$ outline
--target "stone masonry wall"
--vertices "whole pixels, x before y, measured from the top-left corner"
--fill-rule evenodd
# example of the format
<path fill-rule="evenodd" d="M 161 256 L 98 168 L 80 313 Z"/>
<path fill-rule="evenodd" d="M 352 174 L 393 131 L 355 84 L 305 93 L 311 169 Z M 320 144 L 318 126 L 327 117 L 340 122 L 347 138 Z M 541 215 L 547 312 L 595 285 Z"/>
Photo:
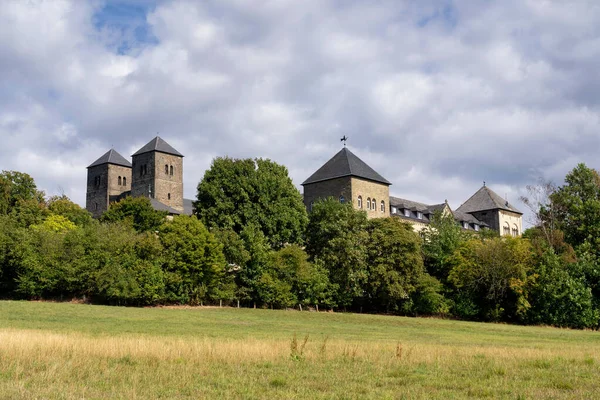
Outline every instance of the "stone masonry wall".
<path fill-rule="evenodd" d="M 131 195 L 134 197 L 150 197 L 150 192 L 153 197 L 155 192 L 154 181 L 154 172 L 156 168 L 155 161 L 155 152 L 148 152 L 132 157 L 132 172 Z"/>
<path fill-rule="evenodd" d="M 351 200 L 355 209 L 359 209 L 367 212 L 367 217 L 370 218 L 389 217 L 389 186 L 384 184 L 374 182 L 354 177 L 351 177 Z M 367 199 L 376 200 L 376 204 L 374 209 L 367 209 Z M 358 208 L 358 197 L 362 196 L 362 208 Z M 384 203 L 383 212 L 381 209 L 381 204 L 382 200 Z"/>
<path fill-rule="evenodd" d="M 155 161 L 156 169 L 155 174 L 156 178 L 155 181 L 154 198 L 163 203 L 175 209 L 183 211 L 183 157 L 157 152 L 155 154 Z M 174 173 L 171 176 L 171 167 Z"/>
<path fill-rule="evenodd" d="M 311 208 L 311 203 L 316 203 L 319 199 L 323 199 L 330 197 L 337 199 L 343 195 L 347 202 L 351 197 L 351 177 L 343 177 L 341 178 L 333 179 L 325 181 L 308 184 L 304 186 L 304 201 L 305 205 L 310 212 Z"/>
<path fill-rule="evenodd" d="M 86 209 L 96 218 L 100 217 L 108 208 L 108 163 L 94 167 L 88 168 L 87 179 L 86 202 Z M 96 178 L 100 178 L 99 185 Z"/>
<path fill-rule="evenodd" d="M 108 196 L 109 204 L 120 199 L 124 193 L 131 190 L 132 168 L 118 165 L 108 164 Z M 119 184 L 119 177 L 121 178 L 120 181 L 121 184 Z"/>

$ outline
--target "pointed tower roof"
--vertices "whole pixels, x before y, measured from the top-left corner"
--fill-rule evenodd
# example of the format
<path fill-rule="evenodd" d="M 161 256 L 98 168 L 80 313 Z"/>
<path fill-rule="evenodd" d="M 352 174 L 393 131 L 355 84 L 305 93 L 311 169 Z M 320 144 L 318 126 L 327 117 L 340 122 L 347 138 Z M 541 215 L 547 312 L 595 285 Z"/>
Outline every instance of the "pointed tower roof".
<path fill-rule="evenodd" d="M 524 214 L 521 212 L 511 204 L 493 191 L 488 187 L 484 185 L 473 195 L 459 207 L 458 207 L 456 211 L 464 213 L 468 213 L 487 210 L 502 209 L 520 214 Z"/>
<path fill-rule="evenodd" d="M 320 168 L 306 180 L 301 184 L 304 185 L 328 180 L 342 177 L 351 176 L 357 177 L 384 184 L 389 185 L 392 184 L 388 181 L 345 147 L 344 147 Z"/>
<path fill-rule="evenodd" d="M 132 164 L 116 151 L 113 149 L 111 149 L 103 155 L 98 159 L 87 167 L 88 168 L 98 166 L 104 164 L 112 164 L 131 168 Z"/>
<path fill-rule="evenodd" d="M 185 157 L 171 146 L 168 143 L 158 136 L 157 136 L 149 142 L 132 155 L 134 156 L 149 152 L 155 151 L 175 155 L 181 157 Z"/>

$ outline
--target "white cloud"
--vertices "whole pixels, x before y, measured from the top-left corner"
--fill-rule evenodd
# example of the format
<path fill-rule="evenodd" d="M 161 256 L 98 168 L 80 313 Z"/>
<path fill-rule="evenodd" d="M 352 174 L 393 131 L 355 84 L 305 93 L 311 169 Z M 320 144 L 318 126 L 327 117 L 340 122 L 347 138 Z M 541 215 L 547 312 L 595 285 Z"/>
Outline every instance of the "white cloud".
<path fill-rule="evenodd" d="M 113 145 L 126 157 L 158 133 L 186 155 L 185 195 L 193 198 L 196 185 L 214 156 L 267 157 L 286 165 L 298 185 L 340 148 L 339 137 L 349 135 L 351 149 L 391 182 L 393 194 L 428 202 L 440 202 L 447 198 L 455 208 L 486 180 L 493 189 L 515 201 L 524 186 L 540 175 L 559 181 L 579 161 L 597 167 L 596 149 L 600 147 L 599 116 L 600 7 L 594 2 L 513 1 L 409 2 L 265 1 L 260 6 L 244 0 L 208 1 L 161 1 L 147 11 L 147 26 L 157 43 L 136 43 L 134 34 L 105 26 L 99 30 L 93 21 L 103 2 L 59 1 L 0 2 L 0 134 L 5 145 L 0 149 L 1 169 L 19 169 L 32 174 L 40 186 L 53 193 L 60 187 L 82 205 L 85 197 L 85 167 Z M 118 40 L 127 41 L 132 51 L 118 53 Z"/>

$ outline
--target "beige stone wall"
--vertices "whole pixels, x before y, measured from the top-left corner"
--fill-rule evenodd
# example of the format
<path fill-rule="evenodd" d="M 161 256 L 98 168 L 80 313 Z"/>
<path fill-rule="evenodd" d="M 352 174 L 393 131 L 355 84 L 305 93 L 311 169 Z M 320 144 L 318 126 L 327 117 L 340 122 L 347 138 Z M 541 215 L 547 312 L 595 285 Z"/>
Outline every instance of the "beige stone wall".
<path fill-rule="evenodd" d="M 167 205 L 178 210 L 183 211 L 183 158 L 165 153 L 155 152 L 155 187 L 154 198 Z M 173 167 L 173 175 L 171 175 L 171 167 Z"/>
<path fill-rule="evenodd" d="M 304 185 L 304 204 L 310 212 L 311 207 L 311 203 L 316 203 L 319 199 L 323 199 L 330 197 L 337 199 L 343 195 L 347 202 L 352 197 L 351 184 L 351 177 L 344 177 L 340 178 L 325 181 Z"/>
<path fill-rule="evenodd" d="M 131 168 L 117 165 L 109 164 L 108 167 L 108 191 L 109 199 L 115 198 L 121 196 L 123 193 L 131 190 Z M 119 186 L 119 177 L 121 177 L 121 183 Z M 125 178 L 125 181 L 122 179 Z"/>
<path fill-rule="evenodd" d="M 511 230 L 512 235 L 512 230 L 515 225 L 518 229 L 518 234 L 522 236 L 522 215 L 508 211 L 504 210 L 499 210 L 499 222 L 500 234 L 504 236 L 504 227 L 507 222 Z"/>
<path fill-rule="evenodd" d="M 406 219 L 401 217 L 402 216 L 395 216 L 393 217 L 398 218 L 407 223 L 411 225 L 414 231 L 418 233 L 424 229 L 429 225 L 425 223 L 413 220 Z"/>
<path fill-rule="evenodd" d="M 359 209 L 367 212 L 367 217 L 372 218 L 389 217 L 389 186 L 384 184 L 374 182 L 354 177 L 351 177 L 351 195 L 352 203 L 355 209 Z M 367 209 L 367 199 L 376 200 L 376 206 L 374 210 Z M 362 196 L 362 208 L 358 208 L 358 197 Z M 382 200 L 384 203 L 383 212 L 381 209 L 381 204 Z"/>

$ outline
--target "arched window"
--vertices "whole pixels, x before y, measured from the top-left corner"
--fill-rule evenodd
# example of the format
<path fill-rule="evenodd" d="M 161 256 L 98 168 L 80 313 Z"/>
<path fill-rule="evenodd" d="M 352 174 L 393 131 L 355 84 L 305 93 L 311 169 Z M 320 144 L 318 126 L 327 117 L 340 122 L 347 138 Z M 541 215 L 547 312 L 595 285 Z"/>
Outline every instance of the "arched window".
<path fill-rule="evenodd" d="M 171 195 L 172 194 L 168 193 L 168 200 L 171 200 Z"/>
<path fill-rule="evenodd" d="M 122 184 L 122 178 L 120 175 L 118 178 L 118 185 L 121 186 Z"/>
<path fill-rule="evenodd" d="M 505 222 L 504 226 L 503 224 L 503 235 L 509 235 L 511 234 L 510 229 L 509 223 L 508 222 Z"/>
<path fill-rule="evenodd" d="M 373 199 L 371 203 L 371 210 L 375 210 L 376 212 L 377 207 L 377 203 L 376 199 Z"/>
<path fill-rule="evenodd" d="M 312 211 L 313 209 L 314 201 L 311 201 L 309 206 L 309 210 Z"/>
<path fill-rule="evenodd" d="M 371 209 L 371 199 L 369 198 L 367 198 L 366 209 L 369 210 Z"/>
<path fill-rule="evenodd" d="M 165 166 L 165 174 L 167 174 L 168 176 L 169 171 L 169 167 L 166 163 Z"/>
<path fill-rule="evenodd" d="M 517 226 L 515 225 L 517 224 L 513 224 L 512 232 L 512 236 L 517 237 L 519 235 L 519 231 Z"/>
<path fill-rule="evenodd" d="M 94 203 L 94 209 L 97 210 L 98 210 L 98 203 Z"/>
<path fill-rule="evenodd" d="M 385 212 L 385 203 L 382 199 L 380 209 L 381 212 Z"/>
<path fill-rule="evenodd" d="M 362 209 L 362 196 L 359 195 L 358 197 L 357 204 L 359 209 Z"/>
<path fill-rule="evenodd" d="M 340 195 L 339 199 L 340 203 L 344 203 L 345 201 L 345 199 L 343 195 Z"/>
<path fill-rule="evenodd" d="M 127 182 L 126 177 L 123 177 L 123 186 L 126 186 L 127 184 Z"/>
<path fill-rule="evenodd" d="M 170 167 L 170 175 L 173 176 L 173 174 L 174 170 L 172 164 Z"/>

